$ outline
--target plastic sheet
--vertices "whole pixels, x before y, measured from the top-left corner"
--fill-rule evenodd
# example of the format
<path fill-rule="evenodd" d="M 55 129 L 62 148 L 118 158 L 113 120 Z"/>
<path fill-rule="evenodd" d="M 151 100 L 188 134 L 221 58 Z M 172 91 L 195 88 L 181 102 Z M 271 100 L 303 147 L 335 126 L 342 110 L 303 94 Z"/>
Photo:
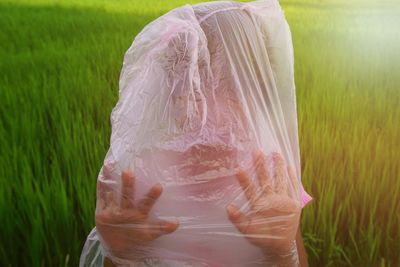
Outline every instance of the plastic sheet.
<path fill-rule="evenodd" d="M 194 5 L 186 5 L 172 10 L 147 25 L 136 37 L 124 57 L 119 86 L 119 100 L 111 115 L 112 132 L 109 149 L 98 177 L 97 188 L 96 226 L 88 237 L 82 252 L 80 266 L 102 266 L 105 256 L 119 266 L 198 266 L 211 267 L 298 266 L 298 257 L 295 240 L 301 209 L 311 198 L 302 188 L 297 125 L 293 51 L 290 28 L 277 0 L 261 0 L 245 3 L 226 1 L 207 2 Z"/>

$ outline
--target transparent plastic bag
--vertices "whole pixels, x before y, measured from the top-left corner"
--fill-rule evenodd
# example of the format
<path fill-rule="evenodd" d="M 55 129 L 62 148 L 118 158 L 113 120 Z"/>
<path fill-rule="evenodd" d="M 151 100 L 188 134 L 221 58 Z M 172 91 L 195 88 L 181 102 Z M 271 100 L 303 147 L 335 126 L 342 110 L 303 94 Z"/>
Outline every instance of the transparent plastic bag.
<path fill-rule="evenodd" d="M 136 37 L 125 55 L 120 78 L 119 101 L 111 113 L 112 132 L 109 149 L 98 177 L 96 216 L 96 228 L 90 233 L 82 252 L 80 266 L 102 266 L 105 256 L 119 266 L 204 266 L 211 267 L 298 266 L 298 256 L 295 241 L 301 209 L 311 198 L 302 188 L 297 127 L 293 50 L 290 30 L 278 0 L 261 0 L 246 3 L 223 1 L 186 5 L 172 10 L 147 25 Z"/>

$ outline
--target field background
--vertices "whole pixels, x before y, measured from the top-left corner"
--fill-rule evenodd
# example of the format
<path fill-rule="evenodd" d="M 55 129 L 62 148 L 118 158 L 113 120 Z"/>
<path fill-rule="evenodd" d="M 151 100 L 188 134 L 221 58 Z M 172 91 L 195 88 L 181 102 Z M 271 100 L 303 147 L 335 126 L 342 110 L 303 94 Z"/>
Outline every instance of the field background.
<path fill-rule="evenodd" d="M 96 179 L 109 144 L 110 130 L 110 113 L 118 98 L 118 80 L 124 53 L 131 44 L 135 35 L 149 22 L 172 8 L 197 1 L 179 0 L 81 1 L 75 0 L 45 1 L 0 1 L 0 266 L 77 266 L 83 243 L 94 224 L 95 190 Z M 320 0 L 280 1 L 291 28 L 295 51 L 295 66 L 303 185 L 315 200 L 304 209 L 301 226 L 311 266 L 400 266 L 400 159 L 400 5 L 399 1 L 326 1 Z"/>

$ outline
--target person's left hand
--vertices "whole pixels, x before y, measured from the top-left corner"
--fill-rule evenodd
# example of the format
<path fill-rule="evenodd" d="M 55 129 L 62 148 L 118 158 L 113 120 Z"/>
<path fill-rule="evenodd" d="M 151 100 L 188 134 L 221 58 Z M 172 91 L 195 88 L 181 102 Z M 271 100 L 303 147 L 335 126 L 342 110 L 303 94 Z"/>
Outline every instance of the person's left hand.
<path fill-rule="evenodd" d="M 272 251 L 285 253 L 291 249 L 293 245 L 298 227 L 301 210 L 300 199 L 298 195 L 299 183 L 292 167 L 286 166 L 285 161 L 279 153 L 275 152 L 271 153 L 267 159 L 271 159 L 273 163 L 272 178 L 266 167 L 265 157 L 263 152 L 260 150 L 253 155 L 254 163 L 257 170 L 258 181 L 260 185 L 260 191 L 257 190 L 257 186 L 252 182 L 248 174 L 241 168 L 236 176 L 249 202 L 250 206 L 249 212 L 245 214 L 232 204 L 227 206 L 228 217 L 240 232 L 253 244 L 259 247 L 266 252 Z M 286 176 L 286 169 L 289 176 Z"/>

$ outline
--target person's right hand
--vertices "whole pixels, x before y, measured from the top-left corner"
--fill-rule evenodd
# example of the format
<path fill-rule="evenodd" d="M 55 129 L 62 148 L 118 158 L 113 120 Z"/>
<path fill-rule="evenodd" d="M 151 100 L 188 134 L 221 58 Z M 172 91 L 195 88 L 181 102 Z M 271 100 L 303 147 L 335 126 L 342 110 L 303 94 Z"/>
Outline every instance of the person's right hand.
<path fill-rule="evenodd" d="M 159 237 L 164 234 L 170 233 L 175 231 L 179 225 L 179 221 L 154 220 L 150 220 L 148 215 L 152 207 L 162 192 L 162 187 L 159 183 L 153 186 L 148 192 L 143 199 L 139 201 L 137 205 L 134 204 L 134 176 L 132 172 L 128 171 L 123 171 L 121 175 L 122 183 L 120 205 L 116 202 L 113 191 L 103 182 L 99 179 L 97 184 L 99 201 L 96 211 L 95 219 L 97 231 L 99 232 L 102 243 L 106 250 L 111 256 L 115 256 L 122 259 L 134 260 L 139 258 L 144 254 L 139 250 L 145 251 L 147 243 Z M 106 179 L 110 179 L 110 171 L 108 167 L 104 165 L 103 172 Z"/>

